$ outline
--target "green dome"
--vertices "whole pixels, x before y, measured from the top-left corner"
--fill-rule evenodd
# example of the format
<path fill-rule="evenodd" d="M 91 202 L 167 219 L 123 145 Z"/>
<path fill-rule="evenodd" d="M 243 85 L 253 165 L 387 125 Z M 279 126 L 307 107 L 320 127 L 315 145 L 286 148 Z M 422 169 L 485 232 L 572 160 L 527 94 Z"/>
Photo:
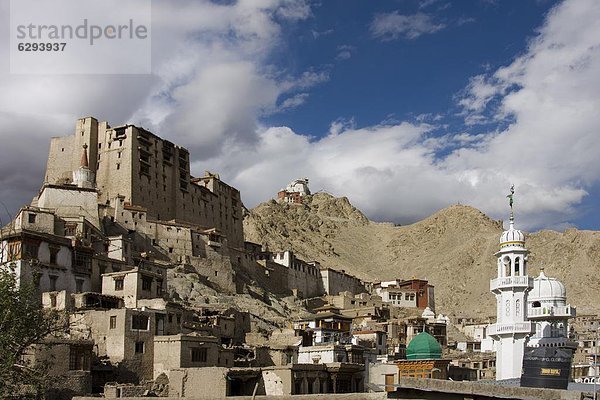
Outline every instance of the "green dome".
<path fill-rule="evenodd" d="M 421 332 L 411 340 L 406 350 L 406 355 L 408 360 L 425 359 L 440 359 L 442 354 L 442 348 L 435 338 L 427 332 Z"/>

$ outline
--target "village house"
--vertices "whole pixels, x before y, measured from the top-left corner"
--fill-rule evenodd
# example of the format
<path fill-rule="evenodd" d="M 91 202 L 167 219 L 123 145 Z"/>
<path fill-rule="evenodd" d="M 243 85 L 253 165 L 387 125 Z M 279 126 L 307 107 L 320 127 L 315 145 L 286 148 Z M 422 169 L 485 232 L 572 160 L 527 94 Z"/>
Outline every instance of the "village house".
<path fill-rule="evenodd" d="M 417 279 L 413 278 L 408 280 L 394 279 L 396 280 L 377 282 L 373 283 L 373 291 L 382 297 L 383 301 L 399 307 L 414 307 L 424 309 L 428 307 L 435 312 L 435 307 L 434 286 L 429 284 L 426 280 Z"/>
<path fill-rule="evenodd" d="M 158 336 L 154 336 L 154 364 L 153 369 L 155 378 L 166 371 L 173 369 L 186 368 L 213 367 L 234 367 L 234 353 L 232 348 L 222 348 L 219 338 L 211 335 L 195 334 L 176 334 L 178 335 Z"/>

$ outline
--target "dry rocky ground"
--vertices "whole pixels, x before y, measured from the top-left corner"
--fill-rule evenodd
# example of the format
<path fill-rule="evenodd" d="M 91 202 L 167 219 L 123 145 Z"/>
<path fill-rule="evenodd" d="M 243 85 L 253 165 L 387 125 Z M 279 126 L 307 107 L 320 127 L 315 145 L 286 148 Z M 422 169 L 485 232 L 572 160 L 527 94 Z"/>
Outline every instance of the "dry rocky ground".
<path fill-rule="evenodd" d="M 303 205 L 280 204 L 272 200 L 258 206 L 249 212 L 244 221 L 245 240 L 267 245 L 271 251 L 290 249 L 301 259 L 319 261 L 323 266 L 341 269 L 364 279 L 377 280 L 418 277 L 426 279 L 435 286 L 437 311 L 446 314 L 478 316 L 484 317 L 495 315 L 494 297 L 489 291 L 489 282 L 496 274 L 496 263 L 494 254 L 498 249 L 498 241 L 503 229 L 501 222 L 493 220 L 475 208 L 461 205 L 450 206 L 419 222 L 405 226 L 370 221 L 345 198 L 335 198 L 325 193 L 319 193 L 308 197 Z M 562 281 L 566 286 L 569 303 L 578 307 L 578 313 L 599 313 L 600 281 L 598 274 L 600 259 L 600 232 L 569 229 L 564 232 L 542 231 L 526 235 L 527 246 L 531 252 L 529 259 L 529 276 L 537 276 L 542 265 L 545 269 L 545 273 Z"/>

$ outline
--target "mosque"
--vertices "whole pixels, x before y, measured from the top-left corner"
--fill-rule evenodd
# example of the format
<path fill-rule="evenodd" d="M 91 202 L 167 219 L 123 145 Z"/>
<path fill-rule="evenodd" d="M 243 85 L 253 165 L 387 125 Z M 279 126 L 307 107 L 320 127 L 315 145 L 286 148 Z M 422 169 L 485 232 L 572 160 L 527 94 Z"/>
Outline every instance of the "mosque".
<path fill-rule="evenodd" d="M 492 340 L 496 351 L 496 380 L 520 378 L 524 367 L 524 357 L 526 352 L 530 353 L 535 348 L 575 349 L 576 344 L 568 339 L 568 320 L 576 316 L 576 309 L 566 302 L 566 290 L 563 284 L 554 278 L 547 277 L 542 267 L 538 277 L 533 278 L 528 275 L 528 253 L 523 232 L 514 228 L 514 216 L 512 208 L 512 196 L 515 190 L 511 187 L 510 202 L 511 209 L 509 229 L 504 231 L 500 239 L 500 250 L 496 253 L 497 261 L 497 278 L 490 281 L 490 290 L 496 296 L 497 322 L 488 326 L 487 333 Z"/>

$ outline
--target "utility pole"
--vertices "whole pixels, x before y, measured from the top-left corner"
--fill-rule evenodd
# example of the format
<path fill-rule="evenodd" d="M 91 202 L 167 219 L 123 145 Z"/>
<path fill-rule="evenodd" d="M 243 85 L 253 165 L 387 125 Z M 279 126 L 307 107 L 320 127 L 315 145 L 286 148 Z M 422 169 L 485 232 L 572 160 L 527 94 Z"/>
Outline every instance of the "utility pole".
<path fill-rule="evenodd" d="M 596 384 L 599 374 L 598 376 L 597 365 L 597 360 L 598 338 L 598 326 L 596 329 L 594 341 L 593 368 L 594 368 L 593 389 L 593 400 L 597 400 L 597 397 Z"/>

